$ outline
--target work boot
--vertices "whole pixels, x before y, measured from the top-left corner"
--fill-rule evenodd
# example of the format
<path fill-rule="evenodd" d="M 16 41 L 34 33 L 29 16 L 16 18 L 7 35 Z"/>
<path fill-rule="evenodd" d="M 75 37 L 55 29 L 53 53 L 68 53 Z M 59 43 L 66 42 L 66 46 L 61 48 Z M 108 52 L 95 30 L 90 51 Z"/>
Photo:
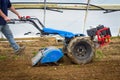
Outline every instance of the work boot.
<path fill-rule="evenodd" d="M 20 50 L 15 51 L 15 54 L 18 55 L 22 55 L 24 53 L 25 47 L 26 46 L 23 46 L 18 49 Z"/>

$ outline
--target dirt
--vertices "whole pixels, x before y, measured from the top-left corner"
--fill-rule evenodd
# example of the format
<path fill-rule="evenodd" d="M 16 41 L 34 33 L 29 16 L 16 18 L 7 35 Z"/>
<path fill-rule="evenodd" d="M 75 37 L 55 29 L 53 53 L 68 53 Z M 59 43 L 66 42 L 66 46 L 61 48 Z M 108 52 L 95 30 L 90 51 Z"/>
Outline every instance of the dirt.
<path fill-rule="evenodd" d="M 51 46 L 62 47 L 62 44 L 60 43 L 56 43 L 55 39 L 51 38 L 35 38 L 27 39 L 28 40 L 33 40 L 31 41 L 26 41 L 26 39 L 24 40 L 18 42 L 16 42 L 22 46 L 23 45 L 27 46 L 26 47 L 25 52 L 23 55 L 19 56 L 15 55 L 13 51 L 8 42 L 1 41 L 0 44 L 0 80 L 120 80 L 120 39 L 119 37 L 117 38 L 112 38 L 111 43 L 103 47 L 96 50 L 96 54 L 95 58 L 91 63 L 82 65 L 77 65 L 70 62 L 69 59 L 64 56 L 63 62 L 60 62 L 59 65 L 39 65 L 35 67 L 32 67 L 31 62 L 31 58 L 37 53 L 40 48 Z"/>

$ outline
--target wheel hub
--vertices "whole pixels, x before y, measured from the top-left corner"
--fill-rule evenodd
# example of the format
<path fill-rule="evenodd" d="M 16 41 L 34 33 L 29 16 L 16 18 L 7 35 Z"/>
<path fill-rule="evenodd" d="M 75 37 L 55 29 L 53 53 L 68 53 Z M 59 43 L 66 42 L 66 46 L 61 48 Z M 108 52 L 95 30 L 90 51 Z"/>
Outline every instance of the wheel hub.
<path fill-rule="evenodd" d="M 79 46 L 81 47 L 77 47 L 76 54 L 77 52 L 77 56 L 82 57 L 86 55 L 86 50 L 84 46 Z"/>

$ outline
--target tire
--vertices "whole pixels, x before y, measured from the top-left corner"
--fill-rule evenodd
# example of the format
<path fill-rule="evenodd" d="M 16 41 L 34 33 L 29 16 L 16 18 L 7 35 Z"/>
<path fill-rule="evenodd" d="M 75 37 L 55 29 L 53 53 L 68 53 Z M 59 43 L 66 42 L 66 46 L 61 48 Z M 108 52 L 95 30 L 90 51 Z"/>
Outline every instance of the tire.
<path fill-rule="evenodd" d="M 93 59 L 95 54 L 95 50 L 94 45 L 90 39 L 83 37 L 75 37 L 75 38 L 71 40 L 67 47 L 67 52 L 68 50 L 67 55 L 70 59 L 71 59 L 73 63 L 78 64 L 85 64 L 91 62 Z"/>

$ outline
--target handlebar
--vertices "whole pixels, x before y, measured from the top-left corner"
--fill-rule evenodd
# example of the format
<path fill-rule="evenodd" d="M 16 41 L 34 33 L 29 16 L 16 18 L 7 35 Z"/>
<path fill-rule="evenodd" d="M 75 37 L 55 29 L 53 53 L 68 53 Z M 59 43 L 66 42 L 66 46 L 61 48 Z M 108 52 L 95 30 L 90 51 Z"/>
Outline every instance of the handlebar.
<path fill-rule="evenodd" d="M 45 27 L 38 18 L 32 18 L 29 16 L 25 16 L 27 17 L 23 17 L 20 19 L 12 19 L 8 22 L 6 23 L 8 24 L 12 24 L 25 23 L 30 23 L 35 27 L 41 32 L 42 32 L 42 30 L 36 22 L 37 21 L 42 27 L 43 29 Z"/>
<path fill-rule="evenodd" d="M 6 23 L 9 24 L 16 24 L 16 22 L 19 22 L 19 24 L 21 20 L 19 19 L 10 19 L 10 21 Z"/>
<path fill-rule="evenodd" d="M 10 21 L 6 23 L 9 24 L 16 24 L 16 22 L 21 23 L 22 22 L 26 23 L 24 22 L 29 21 L 27 20 L 31 18 L 29 17 L 30 18 L 26 17 L 21 17 L 21 19 L 10 19 Z"/>
<path fill-rule="evenodd" d="M 6 23 L 8 24 L 12 24 L 25 23 L 29 22 L 33 24 L 36 24 L 35 20 L 38 21 L 39 24 L 43 27 L 45 27 L 42 23 L 38 18 L 32 18 L 29 16 L 25 16 L 27 17 L 23 17 L 20 19 L 12 19 L 8 22 Z"/>

